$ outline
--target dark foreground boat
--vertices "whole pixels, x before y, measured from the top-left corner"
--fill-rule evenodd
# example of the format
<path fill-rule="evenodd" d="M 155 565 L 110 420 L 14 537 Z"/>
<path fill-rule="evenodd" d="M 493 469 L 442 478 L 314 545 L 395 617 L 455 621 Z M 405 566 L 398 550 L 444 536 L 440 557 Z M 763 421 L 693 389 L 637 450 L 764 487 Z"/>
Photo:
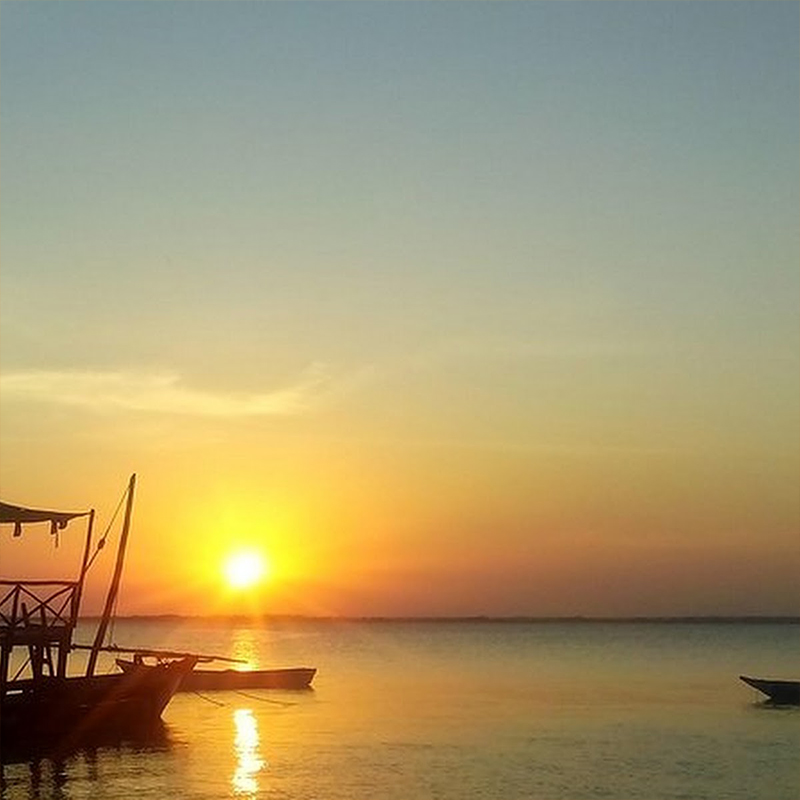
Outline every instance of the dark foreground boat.
<path fill-rule="evenodd" d="M 301 690 L 309 689 L 316 672 L 316 668 L 304 667 L 289 668 L 260 670 L 214 670 L 196 669 L 183 676 L 177 690 L 181 692 L 198 691 L 268 689 Z M 159 667 L 122 659 L 116 659 L 117 664 L 123 672 L 130 675 L 145 674 Z"/>
<path fill-rule="evenodd" d="M 27 754 L 48 754 L 69 752 L 82 745 L 94 745 L 143 735 L 157 727 L 163 712 L 185 675 L 193 669 L 196 659 L 190 657 L 156 667 L 146 675 L 108 674 L 51 678 L 38 683 L 31 679 L 10 682 L 4 697 L 0 717 L 0 745 L 4 751 Z"/>
<path fill-rule="evenodd" d="M 768 702 L 778 705 L 800 705 L 800 681 L 760 679 L 741 675 L 740 680 L 761 692 L 768 697 Z"/>
<path fill-rule="evenodd" d="M 60 756 L 78 747 L 139 736 L 159 723 L 161 715 L 185 675 L 193 669 L 199 658 L 190 654 L 142 674 L 94 674 L 99 653 L 107 649 L 103 643 L 117 596 L 130 523 L 135 479 L 133 475 L 126 491 L 127 503 L 116 563 L 104 609 L 92 646 L 73 645 L 72 636 L 77 624 L 87 572 L 105 542 L 106 534 L 97 542 L 94 556 L 91 552 L 94 511 L 74 513 L 41 510 L 0 503 L 0 523 L 13 525 L 13 537 L 21 537 L 24 527 L 45 523 L 54 537 L 75 518 L 88 517 L 82 563 L 76 580 L 0 580 L 0 764 L 27 757 Z M 88 662 L 81 666 L 84 674 L 77 674 L 70 655 L 77 648 L 89 650 Z"/>

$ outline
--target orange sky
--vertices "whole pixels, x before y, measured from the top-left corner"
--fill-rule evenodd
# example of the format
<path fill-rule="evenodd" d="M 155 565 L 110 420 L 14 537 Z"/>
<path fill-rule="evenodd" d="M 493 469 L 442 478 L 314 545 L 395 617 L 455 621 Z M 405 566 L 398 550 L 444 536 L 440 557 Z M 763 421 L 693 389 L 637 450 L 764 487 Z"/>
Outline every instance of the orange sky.
<path fill-rule="evenodd" d="M 504 3 L 444 4 L 12 3 L 3 6 L 1 115 L 0 488 L 5 502 L 69 509 L 96 506 L 104 528 L 131 472 L 140 478 L 121 612 L 204 613 L 242 609 L 256 613 L 505 615 L 792 614 L 800 613 L 800 366 L 798 5 L 778 3 Z M 221 563 L 238 547 L 261 548 L 272 564 L 272 581 L 237 596 L 225 587 Z M 33 574 L 56 557 L 47 534 L 22 543 L 1 532 L 0 574 Z M 100 608 L 101 573 L 86 610 Z"/>
<path fill-rule="evenodd" d="M 248 457 L 238 470 L 206 453 L 149 454 L 129 444 L 142 463 L 120 608 L 121 613 L 298 613 L 320 615 L 588 615 L 781 614 L 797 612 L 796 569 L 800 543 L 790 533 L 795 510 L 793 492 L 769 475 L 720 475 L 716 463 L 674 454 L 656 459 L 650 453 L 611 458 L 585 454 L 482 453 L 482 459 L 456 462 L 450 454 L 400 451 L 388 447 L 359 449 L 358 453 L 278 458 L 259 466 Z M 110 462 L 95 441 L 101 459 L 75 476 L 63 472 L 45 476 L 53 496 L 34 498 L 26 485 L 44 481 L 41 473 L 18 471 L 14 501 L 82 508 L 93 501 L 87 486 L 105 490 L 97 530 L 103 530 L 125 483 L 114 486 L 103 465 Z M 55 550 L 47 529 L 31 527 L 22 541 L 4 532 L 3 574 L 26 574 L 33 565 L 55 572 L 57 564 L 78 563 L 81 525 L 74 522 Z M 256 589 L 236 592 L 226 587 L 222 572 L 224 558 L 241 548 L 260 549 L 271 564 L 271 578 Z M 93 575 L 86 610 L 98 610 L 113 555 L 109 546 Z"/>

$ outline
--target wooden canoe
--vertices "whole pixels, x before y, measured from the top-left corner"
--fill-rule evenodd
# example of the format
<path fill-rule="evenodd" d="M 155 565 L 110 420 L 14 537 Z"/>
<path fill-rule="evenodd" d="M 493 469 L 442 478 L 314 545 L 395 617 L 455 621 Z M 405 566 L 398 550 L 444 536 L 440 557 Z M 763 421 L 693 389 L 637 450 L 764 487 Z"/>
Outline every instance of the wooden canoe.
<path fill-rule="evenodd" d="M 778 705 L 800 705 L 800 681 L 763 679 L 750 677 L 741 675 L 740 680 L 761 692 L 767 696 L 769 702 Z"/>
<path fill-rule="evenodd" d="M 316 672 L 316 668 L 304 667 L 258 670 L 224 670 L 196 669 L 184 675 L 178 687 L 178 692 L 267 689 L 277 689 L 298 690 L 309 689 Z M 155 668 L 150 665 L 141 664 L 125 659 L 116 659 L 116 663 L 124 672 L 129 673 L 138 670 L 149 670 Z"/>

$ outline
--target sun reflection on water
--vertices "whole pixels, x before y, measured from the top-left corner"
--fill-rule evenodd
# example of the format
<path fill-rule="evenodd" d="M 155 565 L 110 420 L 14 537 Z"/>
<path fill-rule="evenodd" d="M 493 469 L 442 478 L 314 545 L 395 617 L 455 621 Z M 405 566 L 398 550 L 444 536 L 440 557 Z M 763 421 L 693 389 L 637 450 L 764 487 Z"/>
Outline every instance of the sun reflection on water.
<path fill-rule="evenodd" d="M 258 642 L 255 633 L 249 629 L 244 628 L 233 631 L 230 647 L 231 657 L 242 660 L 244 663 L 236 666 L 237 668 L 246 670 L 257 669 L 259 664 L 258 647 Z"/>
<path fill-rule="evenodd" d="M 260 740 L 257 722 L 251 709 L 240 708 L 234 711 L 235 738 L 234 743 L 234 750 L 237 762 L 231 781 L 235 794 L 254 798 L 259 791 L 258 774 L 266 765 L 265 760 L 260 756 L 259 749 Z"/>

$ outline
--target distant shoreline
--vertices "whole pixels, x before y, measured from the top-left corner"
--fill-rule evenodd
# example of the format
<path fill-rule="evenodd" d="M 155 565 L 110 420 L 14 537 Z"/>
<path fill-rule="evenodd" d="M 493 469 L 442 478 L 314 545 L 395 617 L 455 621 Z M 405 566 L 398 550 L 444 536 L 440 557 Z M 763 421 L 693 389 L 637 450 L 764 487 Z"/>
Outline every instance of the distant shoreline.
<path fill-rule="evenodd" d="M 187 621 L 203 623 L 236 622 L 259 623 L 279 622 L 340 623 L 350 622 L 369 623 L 423 623 L 556 624 L 573 623 L 577 624 L 614 623 L 629 624 L 644 623 L 667 624 L 800 624 L 800 616 L 759 616 L 755 615 L 733 616 L 625 616 L 621 617 L 607 616 L 550 616 L 546 617 L 528 616 L 495 616 L 485 615 L 463 616 L 324 616 L 280 614 L 256 616 L 239 614 L 229 615 L 206 615 L 161 614 L 157 615 L 119 615 L 116 620 L 139 621 Z M 80 618 L 87 621 L 99 620 L 101 615 L 88 615 Z"/>

